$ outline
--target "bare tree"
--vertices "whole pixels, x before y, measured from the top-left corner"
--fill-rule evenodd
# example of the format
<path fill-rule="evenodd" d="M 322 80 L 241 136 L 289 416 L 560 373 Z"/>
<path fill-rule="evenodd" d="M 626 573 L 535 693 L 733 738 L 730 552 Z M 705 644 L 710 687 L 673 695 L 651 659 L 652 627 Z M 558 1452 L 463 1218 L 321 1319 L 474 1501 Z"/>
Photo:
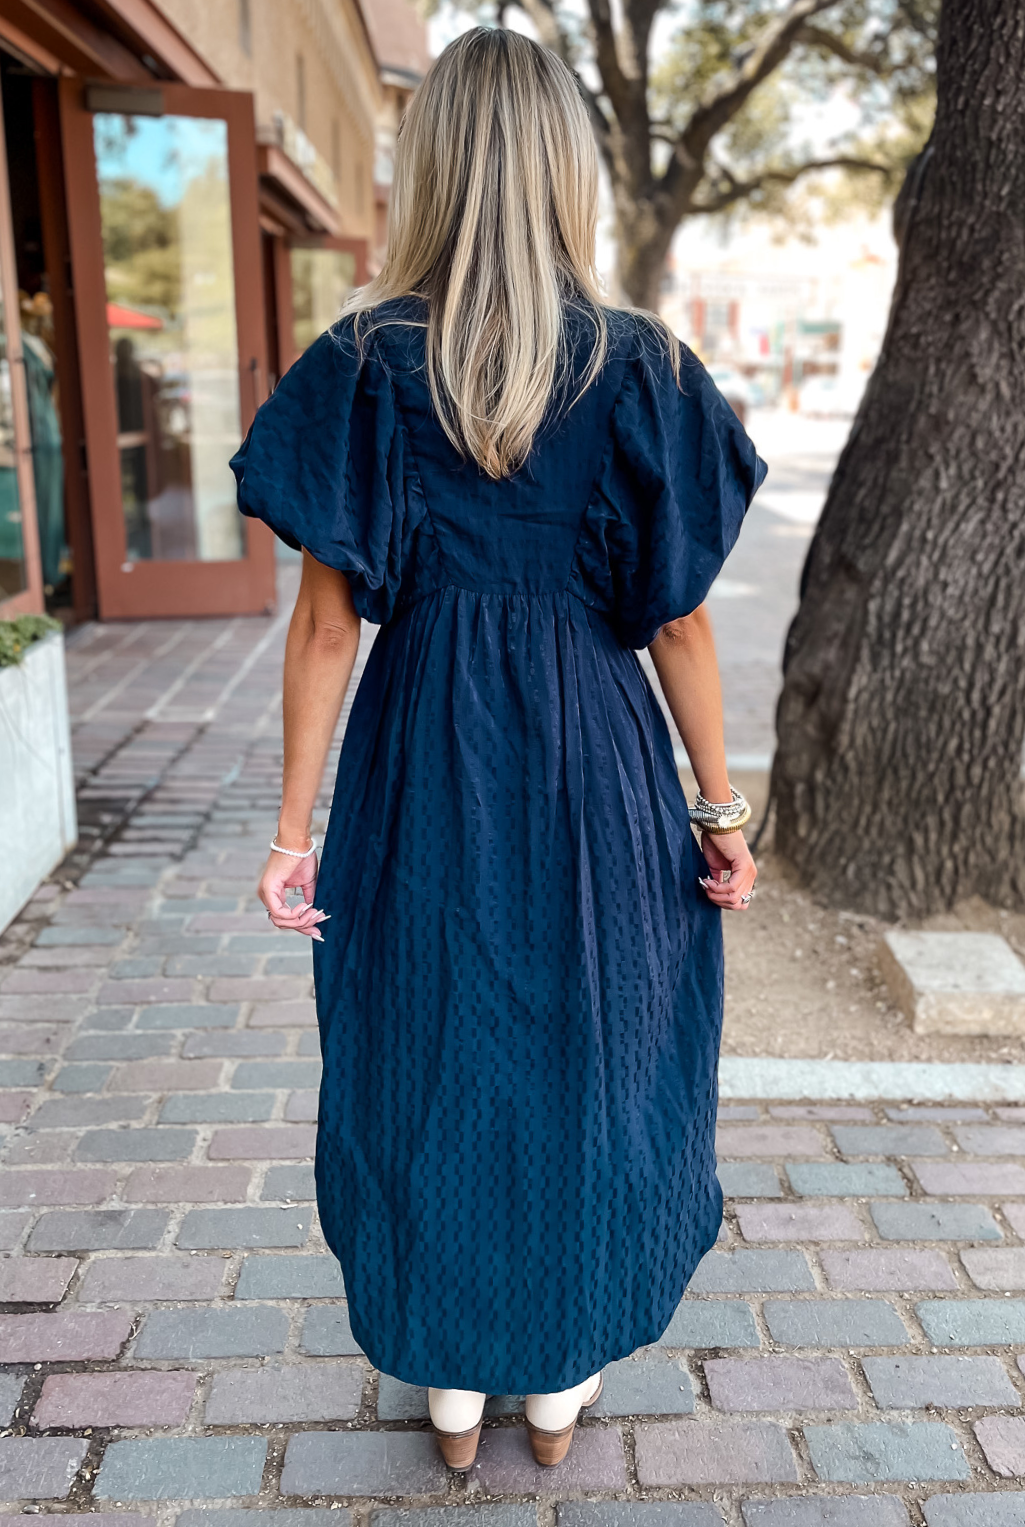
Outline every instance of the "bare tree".
<path fill-rule="evenodd" d="M 540 35 L 577 73 L 612 189 L 618 250 L 618 279 L 624 295 L 637 305 L 656 307 L 660 279 L 674 233 L 684 219 L 766 201 L 812 172 L 838 168 L 891 181 L 922 144 L 916 129 L 929 117 L 935 0 L 719 0 L 700 0 L 681 20 L 664 0 L 588 0 L 584 22 L 560 0 L 515 0 Z M 788 109 L 793 100 L 824 95 L 841 79 L 855 83 L 864 104 L 866 132 L 850 135 L 850 144 L 815 153 L 796 149 Z M 499 0 L 499 21 L 513 8 L 512 0 Z M 658 57 L 652 42 L 662 12 Z"/>
<path fill-rule="evenodd" d="M 1025 718 L 1025 121 L 1025 7 L 1020 0 L 944 0 L 938 44 L 936 126 L 898 201 L 899 270 L 884 347 L 834 478 L 803 572 L 801 606 L 788 635 L 772 782 L 777 844 L 819 898 L 887 916 L 929 913 L 975 893 L 1001 906 L 1025 903 L 1025 805 L 1021 776 Z"/>

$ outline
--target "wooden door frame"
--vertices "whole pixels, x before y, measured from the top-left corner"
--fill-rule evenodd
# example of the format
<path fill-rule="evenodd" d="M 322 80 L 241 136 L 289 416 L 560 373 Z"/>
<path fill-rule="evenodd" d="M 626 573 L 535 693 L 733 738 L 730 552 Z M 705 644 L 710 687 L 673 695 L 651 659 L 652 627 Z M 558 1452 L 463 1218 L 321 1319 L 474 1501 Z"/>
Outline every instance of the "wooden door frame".
<path fill-rule="evenodd" d="M 21 592 L 0 601 L 0 619 L 10 619 L 23 614 L 45 612 L 40 545 L 37 522 L 30 420 L 20 322 L 17 270 L 2 110 L 0 102 L 0 288 L 2 292 L 14 434 L 15 466 L 21 521 L 22 554 L 26 586 Z"/>
<path fill-rule="evenodd" d="M 75 316 L 82 375 L 82 395 L 100 616 L 104 619 L 261 613 L 274 608 L 275 570 L 274 537 L 266 526 L 250 519 L 244 522 L 244 556 L 237 561 L 129 561 L 122 508 L 116 401 L 110 368 L 101 218 L 92 121 L 82 80 L 64 77 L 59 84 L 61 133 L 67 191 L 68 223 L 75 293 Z M 265 394 L 267 370 L 258 213 L 258 187 L 253 101 L 248 93 L 160 83 L 164 114 L 224 120 L 227 124 L 241 421 L 244 434 Z"/>

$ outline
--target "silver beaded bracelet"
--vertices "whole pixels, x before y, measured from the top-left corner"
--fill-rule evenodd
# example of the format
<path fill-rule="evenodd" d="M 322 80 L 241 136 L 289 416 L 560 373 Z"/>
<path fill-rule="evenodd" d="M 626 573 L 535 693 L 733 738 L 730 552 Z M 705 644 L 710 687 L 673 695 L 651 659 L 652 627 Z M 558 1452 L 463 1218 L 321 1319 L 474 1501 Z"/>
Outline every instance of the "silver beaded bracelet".
<path fill-rule="evenodd" d="M 751 806 L 740 793 L 731 786 L 731 801 L 727 803 L 711 803 L 698 791 L 694 806 L 689 809 L 689 818 L 692 823 L 713 833 L 726 833 L 734 831 L 743 826 L 751 817 Z"/>
<path fill-rule="evenodd" d="M 287 849 L 278 845 L 276 837 L 271 840 L 269 845 L 272 851 L 301 860 L 315 853 L 317 847 L 316 840 L 311 836 L 311 846 L 308 850 L 301 852 Z"/>

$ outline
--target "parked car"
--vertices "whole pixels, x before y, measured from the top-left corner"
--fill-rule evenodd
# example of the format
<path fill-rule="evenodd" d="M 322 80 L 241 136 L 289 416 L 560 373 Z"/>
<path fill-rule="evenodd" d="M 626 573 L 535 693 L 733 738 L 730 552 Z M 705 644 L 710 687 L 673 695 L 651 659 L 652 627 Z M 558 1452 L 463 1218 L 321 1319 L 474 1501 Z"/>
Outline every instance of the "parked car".
<path fill-rule="evenodd" d="M 838 418 L 853 418 L 857 412 L 864 389 L 865 379 L 861 377 L 818 375 L 807 378 L 799 390 L 799 409 L 802 414 L 811 417 Z"/>

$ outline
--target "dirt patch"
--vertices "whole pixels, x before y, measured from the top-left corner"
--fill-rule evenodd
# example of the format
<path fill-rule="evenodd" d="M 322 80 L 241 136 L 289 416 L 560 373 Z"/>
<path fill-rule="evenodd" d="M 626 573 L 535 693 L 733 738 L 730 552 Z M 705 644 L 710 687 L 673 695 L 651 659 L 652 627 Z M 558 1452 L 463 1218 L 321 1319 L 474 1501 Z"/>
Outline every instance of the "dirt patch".
<path fill-rule="evenodd" d="M 726 993 L 723 1053 L 736 1055 L 806 1057 L 854 1060 L 1025 1063 L 1025 1037 L 966 1037 L 914 1034 L 905 1016 L 894 1006 L 879 971 L 878 944 L 889 925 L 872 918 L 818 906 L 771 853 L 759 852 L 757 894 L 748 913 L 725 915 Z M 900 926 L 937 930 L 994 932 L 1001 935 L 1025 959 L 1025 914 L 999 911 L 976 898 L 950 913 Z M 765 799 L 766 776 L 738 776 L 735 781 L 753 803 L 757 821 Z M 685 775 L 689 795 L 694 788 Z"/>

